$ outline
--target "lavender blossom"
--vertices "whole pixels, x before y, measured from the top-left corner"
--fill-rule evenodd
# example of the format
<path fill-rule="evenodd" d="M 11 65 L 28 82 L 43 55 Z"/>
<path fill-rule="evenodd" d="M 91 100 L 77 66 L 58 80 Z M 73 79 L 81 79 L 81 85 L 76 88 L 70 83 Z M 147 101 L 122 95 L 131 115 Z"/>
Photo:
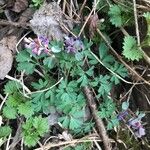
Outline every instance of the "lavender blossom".
<path fill-rule="evenodd" d="M 78 51 L 83 49 L 84 48 L 83 45 L 82 41 L 78 38 L 69 37 L 65 37 L 65 41 L 64 41 L 67 52 L 68 53 L 77 53 Z"/>
<path fill-rule="evenodd" d="M 39 36 L 38 39 L 40 44 L 45 47 L 48 47 L 49 43 L 49 39 L 43 36 Z"/>
<path fill-rule="evenodd" d="M 138 131 L 135 132 L 135 135 L 139 138 L 140 138 L 146 134 L 145 132 L 145 128 L 144 130 L 143 126 L 140 126 L 138 130 Z"/>
<path fill-rule="evenodd" d="M 129 115 L 128 114 L 128 111 L 123 111 L 125 112 L 122 112 L 117 116 L 118 120 L 123 120 L 125 116 Z"/>
<path fill-rule="evenodd" d="M 146 134 L 145 132 L 145 128 L 144 130 L 142 123 L 141 125 L 141 120 L 138 118 L 131 118 L 128 122 L 128 124 L 131 128 L 135 130 L 135 135 L 140 138 Z"/>
<path fill-rule="evenodd" d="M 48 47 L 49 41 L 46 37 L 42 36 L 37 37 L 39 38 L 33 40 L 31 39 L 25 39 L 26 44 L 27 43 L 25 46 L 26 48 L 30 48 L 32 50 L 33 54 L 35 54 L 39 56 L 40 54 L 44 52 L 44 53 L 48 53 Z"/>

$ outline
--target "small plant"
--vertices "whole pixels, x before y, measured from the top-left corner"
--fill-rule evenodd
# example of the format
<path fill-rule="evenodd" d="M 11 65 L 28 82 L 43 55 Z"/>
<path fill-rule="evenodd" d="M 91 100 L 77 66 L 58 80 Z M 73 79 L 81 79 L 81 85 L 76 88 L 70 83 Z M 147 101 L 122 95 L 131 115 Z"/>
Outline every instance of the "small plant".
<path fill-rule="evenodd" d="M 44 0 L 32 0 L 32 4 L 33 2 L 32 6 L 38 8 L 43 4 Z"/>
<path fill-rule="evenodd" d="M 25 145 L 30 146 L 28 147 L 34 146 L 36 145 L 40 138 L 40 137 L 44 136 L 45 133 L 48 132 L 49 128 L 48 124 L 48 120 L 45 118 L 43 118 L 40 116 L 32 118 L 31 118 L 27 120 L 26 121 L 23 125 L 22 123 L 22 137 L 23 135 Z"/>
<path fill-rule="evenodd" d="M 127 9 L 122 6 L 116 5 L 111 5 L 109 10 L 108 13 L 108 14 L 110 18 L 110 22 L 117 27 L 119 27 L 131 24 L 132 16 L 131 18 L 132 14 L 131 16 L 131 10 Z"/>
<path fill-rule="evenodd" d="M 131 36 L 127 36 L 124 38 L 123 49 L 123 55 L 130 60 L 134 61 L 135 60 L 139 61 L 143 56 L 137 45 L 135 38 Z"/>

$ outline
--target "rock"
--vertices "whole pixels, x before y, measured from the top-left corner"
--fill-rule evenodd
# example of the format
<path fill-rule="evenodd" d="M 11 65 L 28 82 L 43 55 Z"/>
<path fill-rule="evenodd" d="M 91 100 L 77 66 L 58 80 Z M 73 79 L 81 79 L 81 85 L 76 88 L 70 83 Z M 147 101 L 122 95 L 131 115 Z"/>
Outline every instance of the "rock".
<path fill-rule="evenodd" d="M 64 21 L 63 15 L 60 7 L 56 2 L 52 2 L 48 4 L 46 3 L 44 3 L 42 7 L 34 13 L 33 18 L 34 19 L 30 20 L 31 26 L 33 30 L 38 36 L 40 35 L 45 36 L 50 39 L 53 39 L 62 40 L 65 35 L 60 26 Z"/>

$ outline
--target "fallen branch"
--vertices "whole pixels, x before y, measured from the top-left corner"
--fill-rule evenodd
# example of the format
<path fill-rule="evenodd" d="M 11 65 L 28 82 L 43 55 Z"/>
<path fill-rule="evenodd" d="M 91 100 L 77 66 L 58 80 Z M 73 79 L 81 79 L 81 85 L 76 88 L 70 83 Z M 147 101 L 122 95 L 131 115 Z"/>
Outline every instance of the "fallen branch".
<path fill-rule="evenodd" d="M 0 25 L 7 26 L 12 26 L 19 27 L 26 28 L 30 27 L 30 24 L 18 22 L 14 22 L 0 19 L 2 20 L 0 20 Z"/>
<path fill-rule="evenodd" d="M 86 97 L 88 105 L 91 111 L 91 112 L 96 124 L 100 138 L 102 139 L 105 149 L 106 150 L 111 150 L 111 144 L 106 131 L 104 124 L 102 120 L 102 119 L 97 116 L 96 104 L 95 103 L 94 98 L 90 89 L 89 90 L 89 86 L 88 88 L 87 86 L 83 88 L 84 93 Z"/>
<path fill-rule="evenodd" d="M 39 148 L 34 149 L 37 150 L 44 150 L 42 149 L 46 150 L 50 150 L 52 148 L 60 147 L 64 146 L 68 146 L 77 144 L 81 143 L 92 142 L 97 141 L 98 142 L 102 142 L 102 140 L 98 137 L 97 133 L 96 135 L 87 136 L 80 139 L 74 139 L 70 141 L 63 141 L 56 143 L 54 143 L 50 142 L 45 145 L 43 145 L 41 149 L 41 147 Z M 111 138 L 110 142 L 114 143 L 116 142 L 112 139 Z"/>

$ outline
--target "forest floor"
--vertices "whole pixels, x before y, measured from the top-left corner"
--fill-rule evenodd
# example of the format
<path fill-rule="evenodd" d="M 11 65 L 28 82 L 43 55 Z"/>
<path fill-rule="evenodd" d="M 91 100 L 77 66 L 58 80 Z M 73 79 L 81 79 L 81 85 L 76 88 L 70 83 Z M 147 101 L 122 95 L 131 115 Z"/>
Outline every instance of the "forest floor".
<path fill-rule="evenodd" d="M 150 150 L 150 48 L 150 0 L 144 0 L 60 0 L 56 1 L 48 0 L 0 0 L 0 150 L 106 150 Z"/>

